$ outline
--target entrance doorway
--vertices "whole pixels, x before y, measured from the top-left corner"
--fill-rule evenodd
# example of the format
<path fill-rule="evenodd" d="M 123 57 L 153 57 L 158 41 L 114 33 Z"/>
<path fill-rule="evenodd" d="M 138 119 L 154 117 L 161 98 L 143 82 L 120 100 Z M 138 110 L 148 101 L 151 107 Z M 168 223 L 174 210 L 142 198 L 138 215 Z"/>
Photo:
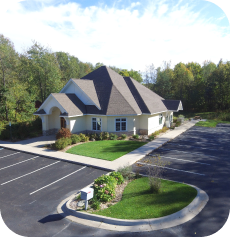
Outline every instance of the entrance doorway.
<path fill-rule="evenodd" d="M 64 118 L 62 117 L 60 118 L 61 122 L 61 128 L 66 128 L 66 122 Z"/>

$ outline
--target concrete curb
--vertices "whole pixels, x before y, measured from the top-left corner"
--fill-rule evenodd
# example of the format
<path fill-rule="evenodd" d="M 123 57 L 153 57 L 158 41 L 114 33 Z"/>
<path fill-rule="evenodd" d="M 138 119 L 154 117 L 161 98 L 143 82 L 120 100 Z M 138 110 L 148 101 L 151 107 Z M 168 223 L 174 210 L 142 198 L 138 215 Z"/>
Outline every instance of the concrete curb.
<path fill-rule="evenodd" d="M 137 220 L 131 220 L 111 218 L 77 211 L 71 208 L 69 204 L 76 195 L 74 194 L 64 200 L 59 204 L 57 208 L 57 212 L 62 215 L 66 218 L 74 222 L 85 225 L 98 228 L 109 230 L 121 231 L 136 232 L 148 231 L 157 230 L 173 227 L 184 223 L 190 220 L 200 213 L 207 203 L 209 198 L 205 191 L 202 190 L 195 186 L 188 184 L 189 186 L 194 187 L 197 191 L 197 195 L 193 201 L 187 206 L 181 210 L 175 213 L 168 216 L 158 218 Z"/>

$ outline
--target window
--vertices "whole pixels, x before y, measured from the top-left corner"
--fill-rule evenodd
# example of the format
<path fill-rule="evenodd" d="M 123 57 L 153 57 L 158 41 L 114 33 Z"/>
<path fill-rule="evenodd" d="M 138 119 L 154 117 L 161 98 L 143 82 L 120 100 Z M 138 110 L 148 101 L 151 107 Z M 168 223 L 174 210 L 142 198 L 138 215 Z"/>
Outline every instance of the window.
<path fill-rule="evenodd" d="M 127 123 L 126 118 L 116 118 L 115 121 L 115 127 L 116 131 L 126 131 Z"/>
<path fill-rule="evenodd" d="M 101 130 L 101 118 L 92 118 L 92 130 L 99 131 Z"/>
<path fill-rule="evenodd" d="M 159 124 L 162 124 L 162 119 L 163 117 L 161 113 L 159 116 Z"/>

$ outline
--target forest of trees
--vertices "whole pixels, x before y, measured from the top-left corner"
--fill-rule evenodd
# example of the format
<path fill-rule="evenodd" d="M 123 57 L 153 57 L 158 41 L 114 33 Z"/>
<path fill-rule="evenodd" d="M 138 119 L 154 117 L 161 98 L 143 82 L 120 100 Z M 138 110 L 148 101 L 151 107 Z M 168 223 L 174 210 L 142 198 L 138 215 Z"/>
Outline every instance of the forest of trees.
<path fill-rule="evenodd" d="M 35 104 L 37 100 L 43 102 L 52 93 L 59 92 L 70 78 L 80 78 L 104 64 L 99 62 L 95 65 L 88 62 L 82 62 L 76 57 L 64 52 L 54 52 L 50 49 L 43 46 L 36 42 L 23 53 L 16 52 L 13 42 L 5 36 L 0 34 L 0 123 L 4 121 L 12 121 L 19 122 L 32 119 L 32 114 L 36 111 Z M 190 111 L 208 111 L 225 110 L 229 109 L 230 101 L 230 61 L 224 63 L 221 59 L 217 65 L 209 61 L 205 61 L 203 66 L 193 62 L 187 64 L 179 63 L 171 70 L 170 63 L 166 62 L 161 68 L 154 68 L 154 65 L 149 65 L 144 72 L 137 71 L 118 68 L 114 66 L 108 66 L 123 76 L 130 76 L 139 82 L 143 84 L 161 96 L 166 99 L 178 99 L 182 100 L 184 109 Z"/>

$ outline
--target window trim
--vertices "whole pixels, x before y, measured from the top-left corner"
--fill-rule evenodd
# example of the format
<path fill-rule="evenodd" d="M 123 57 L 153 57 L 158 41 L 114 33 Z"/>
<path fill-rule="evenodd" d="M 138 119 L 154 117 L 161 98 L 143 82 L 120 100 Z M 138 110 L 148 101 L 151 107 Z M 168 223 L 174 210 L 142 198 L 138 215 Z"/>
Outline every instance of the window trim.
<path fill-rule="evenodd" d="M 116 120 L 114 121 L 115 123 L 115 132 L 125 132 L 127 131 L 127 118 L 125 117 L 119 117 L 114 119 Z M 116 129 L 116 121 L 117 123 L 116 119 L 124 119 L 126 120 L 124 121 L 121 120 L 120 123 L 120 130 L 118 131 Z M 126 130 L 121 130 L 121 125 L 122 127 L 121 123 L 124 122 L 126 123 Z"/>
<path fill-rule="evenodd" d="M 92 117 L 91 120 L 91 130 L 94 131 L 102 131 L 102 119 L 99 117 Z M 97 127 L 97 119 L 100 119 L 100 127 L 101 125 L 100 130 L 96 130 L 98 129 L 94 130 L 93 127 L 93 122 L 96 122 L 96 129 Z M 93 119 L 96 119 L 96 121 L 93 121 Z"/>
<path fill-rule="evenodd" d="M 163 121 L 163 114 L 159 114 L 159 125 L 162 125 Z"/>

